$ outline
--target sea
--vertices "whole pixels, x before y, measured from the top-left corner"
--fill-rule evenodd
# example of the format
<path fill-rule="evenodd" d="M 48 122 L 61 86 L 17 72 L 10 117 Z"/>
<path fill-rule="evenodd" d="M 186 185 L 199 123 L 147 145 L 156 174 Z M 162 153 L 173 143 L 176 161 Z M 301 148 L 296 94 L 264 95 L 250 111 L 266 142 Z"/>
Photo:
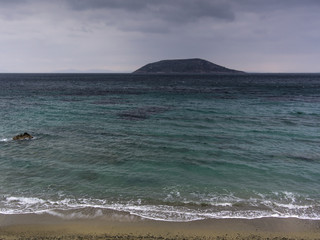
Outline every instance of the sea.
<path fill-rule="evenodd" d="M 102 216 L 107 211 L 121 212 L 147 219 L 182 222 L 206 219 L 238 218 L 249 219 L 268 217 L 310 219 L 320 219 L 320 74 L 250 74 L 180 75 L 153 74 L 147 75 L 125 74 L 0 74 L 0 214 L 41 214 L 46 213 L 64 218 L 94 218 Z M 11 140 L 14 136 L 26 132 L 35 137 L 30 140 Z"/>

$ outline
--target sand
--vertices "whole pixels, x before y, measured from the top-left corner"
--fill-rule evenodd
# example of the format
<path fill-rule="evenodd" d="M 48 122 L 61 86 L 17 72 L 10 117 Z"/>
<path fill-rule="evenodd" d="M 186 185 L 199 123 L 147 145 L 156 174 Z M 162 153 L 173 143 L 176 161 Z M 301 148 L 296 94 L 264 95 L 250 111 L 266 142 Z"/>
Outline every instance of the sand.
<path fill-rule="evenodd" d="M 301 220 L 293 218 L 282 219 L 278 218 L 266 218 L 250 220 L 242 219 L 213 219 L 188 222 L 169 222 L 150 220 L 145 219 L 127 214 L 121 214 L 113 212 L 113 213 L 92 219 L 70 219 L 53 216 L 46 213 L 42 214 L 6 215 L 0 215 L 0 239 L 221 239 L 252 239 L 256 240 L 261 239 L 277 239 L 281 240 L 292 239 L 320 239 L 320 221 L 305 220 Z"/>

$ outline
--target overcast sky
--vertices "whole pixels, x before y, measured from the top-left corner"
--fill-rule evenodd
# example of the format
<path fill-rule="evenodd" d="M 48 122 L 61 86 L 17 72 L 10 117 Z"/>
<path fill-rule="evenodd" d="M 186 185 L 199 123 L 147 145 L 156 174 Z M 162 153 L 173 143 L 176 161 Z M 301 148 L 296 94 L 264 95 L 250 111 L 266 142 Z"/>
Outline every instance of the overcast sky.
<path fill-rule="evenodd" d="M 250 72 L 320 72 L 320 0 L 170 0 L 0 0 L 0 72 L 65 72 L 69 71 L 92 72 L 131 72 L 148 63 L 165 59 L 202 58 L 223 66 Z"/>

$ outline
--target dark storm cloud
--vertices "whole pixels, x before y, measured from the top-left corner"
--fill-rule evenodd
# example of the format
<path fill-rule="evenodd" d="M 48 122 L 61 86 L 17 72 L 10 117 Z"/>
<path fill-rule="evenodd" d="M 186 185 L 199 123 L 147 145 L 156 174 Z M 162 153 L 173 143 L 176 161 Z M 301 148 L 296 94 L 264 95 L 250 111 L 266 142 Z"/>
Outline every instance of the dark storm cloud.
<path fill-rule="evenodd" d="M 226 20 L 234 20 L 234 14 L 231 10 L 230 5 L 224 1 L 216 1 L 200 0 L 196 1 L 190 0 L 162 0 L 158 1 L 142 0 L 93 0 L 89 1 L 83 0 L 72 0 L 67 2 L 70 8 L 77 11 L 94 10 L 99 10 L 103 9 L 108 10 L 121 10 L 128 13 L 133 13 L 146 14 L 151 17 L 160 19 L 166 21 L 181 23 L 185 22 L 196 21 L 202 18 L 210 18 Z"/>
<path fill-rule="evenodd" d="M 320 0 L 181 0 L 17 0 L 0 0 L 0 44 L 2 52 L 0 67 L 7 71 L 49 71 L 53 69 L 109 69 L 115 71 L 131 71 L 145 63 L 162 59 L 198 57 L 207 59 L 222 65 L 247 71 L 317 71 L 320 53 L 320 34 L 318 30 L 320 5 Z"/>
<path fill-rule="evenodd" d="M 135 20 L 140 18 L 145 20 L 155 18 L 167 22 L 182 24 L 182 23 L 195 22 L 204 18 L 216 20 L 232 21 L 236 21 L 237 14 L 243 12 L 250 12 L 255 13 L 288 10 L 293 8 L 316 7 L 320 7 L 320 1 L 316 0 L 290 0 L 285 1 L 273 0 L 264 1 L 264 0 L 192 0 L 57 0 L 53 1 L 43 0 L 0 0 L 0 8 L 15 5 L 28 5 L 39 6 L 39 11 L 46 4 L 66 6 L 71 11 L 70 17 L 73 17 L 72 12 L 83 11 L 93 12 L 98 11 L 102 12 L 105 11 L 105 14 L 100 14 L 100 18 L 108 19 L 111 12 L 118 11 L 116 16 L 112 15 L 115 21 L 124 18 Z"/>
<path fill-rule="evenodd" d="M 266 1 L 262 0 L 242 0 L 236 1 L 238 0 L 233 0 L 228 2 L 233 2 L 233 4 L 237 6 L 237 10 L 247 11 L 258 12 L 274 11 L 279 10 L 289 10 L 290 8 L 301 7 L 320 6 L 320 1 L 318 0 L 281 0 L 283 1 L 275 0 L 270 0 Z"/>
<path fill-rule="evenodd" d="M 72 9 L 77 10 L 88 10 L 93 9 L 110 8 L 121 9 L 125 9 L 129 11 L 135 11 L 143 9 L 149 4 L 150 4 L 150 1 L 144 0 L 129 0 L 131 1 L 123 0 L 93 0 L 89 1 L 85 0 L 69 0 L 67 2 Z"/>
<path fill-rule="evenodd" d="M 266 1 L 262 0 L 210 0 L 128 0 L 70 0 L 66 2 L 70 8 L 77 11 L 96 10 L 120 10 L 129 14 L 132 13 L 146 14 L 150 17 L 157 18 L 175 23 L 179 23 L 196 21 L 202 18 L 221 19 L 219 20 L 234 21 L 238 12 L 251 12 L 255 13 L 288 10 L 294 8 L 301 8 L 313 6 L 316 7 L 320 7 L 320 0 L 292 0 L 288 1 L 270 0 Z M 123 17 L 121 14 L 119 17 Z"/>

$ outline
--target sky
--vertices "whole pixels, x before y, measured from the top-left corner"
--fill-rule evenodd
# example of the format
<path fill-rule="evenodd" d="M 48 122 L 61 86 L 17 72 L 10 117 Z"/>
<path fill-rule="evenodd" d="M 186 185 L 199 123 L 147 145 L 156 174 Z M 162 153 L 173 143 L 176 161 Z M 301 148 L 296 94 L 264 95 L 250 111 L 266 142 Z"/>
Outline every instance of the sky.
<path fill-rule="evenodd" d="M 201 58 L 229 68 L 250 72 L 320 72 L 320 0 L 126 0 L 0 0 L 0 72 L 24 73 L 35 72 L 53 73 L 58 72 L 117 72 L 122 73 L 131 72 L 148 63 L 166 59 Z"/>

